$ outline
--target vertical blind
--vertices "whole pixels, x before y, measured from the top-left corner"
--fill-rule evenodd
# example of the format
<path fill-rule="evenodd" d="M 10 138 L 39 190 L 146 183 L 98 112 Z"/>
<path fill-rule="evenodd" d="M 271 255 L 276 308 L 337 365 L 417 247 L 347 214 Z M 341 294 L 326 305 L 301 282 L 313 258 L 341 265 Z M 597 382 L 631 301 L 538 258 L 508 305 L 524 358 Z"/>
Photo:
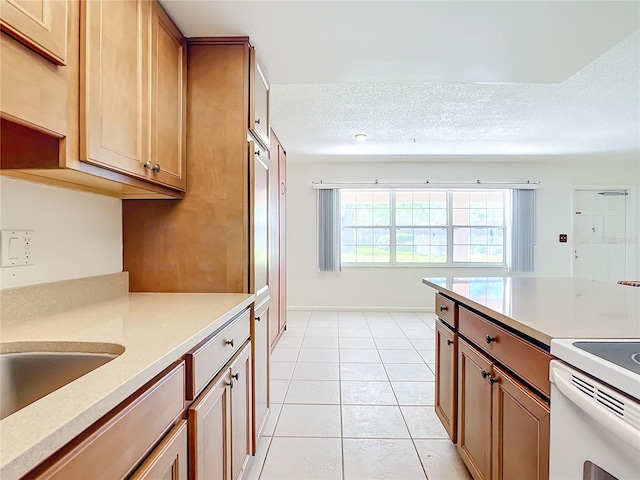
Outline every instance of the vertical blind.
<path fill-rule="evenodd" d="M 535 190 L 514 189 L 512 194 L 511 243 L 511 253 L 508 260 L 508 268 L 510 272 L 530 273 L 534 271 L 535 218 Z"/>
<path fill-rule="evenodd" d="M 341 228 L 340 193 L 340 189 L 317 189 L 318 221 L 318 271 L 340 271 L 341 267 Z"/>

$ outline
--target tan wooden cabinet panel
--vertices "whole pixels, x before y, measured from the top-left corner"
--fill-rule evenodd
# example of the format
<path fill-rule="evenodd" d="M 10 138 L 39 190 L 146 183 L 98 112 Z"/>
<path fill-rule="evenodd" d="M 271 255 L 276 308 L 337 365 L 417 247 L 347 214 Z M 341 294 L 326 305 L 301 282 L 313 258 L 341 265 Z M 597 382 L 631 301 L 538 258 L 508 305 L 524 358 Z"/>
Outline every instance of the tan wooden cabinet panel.
<path fill-rule="evenodd" d="M 66 65 L 67 55 L 67 35 L 69 6 L 67 0 L 0 0 L 0 24 L 2 31 L 10 35 L 54 63 L 61 66 Z"/>
<path fill-rule="evenodd" d="M 231 382 L 230 373 L 227 368 L 218 378 L 211 383 L 199 398 L 188 410 L 190 451 L 189 455 L 190 469 L 190 478 L 194 480 L 216 479 L 227 480 L 231 479 Z"/>
<path fill-rule="evenodd" d="M 241 480 L 252 453 L 252 389 L 251 366 L 251 347 L 248 343 L 230 367 L 232 383 L 231 402 L 231 423 L 232 433 L 231 438 L 232 442 L 231 451 L 232 458 L 231 462 L 232 474 L 232 480 Z"/>
<path fill-rule="evenodd" d="M 269 176 L 269 285 L 271 301 L 270 314 L 270 323 L 269 332 L 271 349 L 275 348 L 276 344 L 286 327 L 286 295 L 287 291 L 286 284 L 286 153 L 275 133 L 272 129 L 269 137 L 271 142 Z"/>
<path fill-rule="evenodd" d="M 270 344 L 268 331 L 270 323 L 270 300 L 257 307 L 255 313 L 251 337 L 252 341 L 252 366 L 253 388 L 253 415 L 252 422 L 253 426 L 252 443 L 253 452 L 257 451 L 257 444 L 262 430 L 266 421 L 269 410 L 269 394 Z"/>
<path fill-rule="evenodd" d="M 491 440 L 492 386 L 487 379 L 491 372 L 492 363 L 461 338 L 458 344 L 458 450 L 475 480 L 491 479 Z"/>
<path fill-rule="evenodd" d="M 456 443 L 457 437 L 457 334 L 451 330 L 442 322 L 438 321 L 436 325 L 436 375 L 435 410 L 453 442 Z"/>
<path fill-rule="evenodd" d="M 182 420 L 179 424 L 174 427 L 154 450 L 139 468 L 134 473 L 129 480 L 187 480 L 188 464 L 187 458 L 188 452 L 187 420 Z"/>
<path fill-rule="evenodd" d="M 260 140 L 263 145 L 269 147 L 270 143 L 269 134 L 270 134 L 269 105 L 269 85 L 262 69 L 257 59 L 255 49 L 251 48 L 250 90 L 249 128 L 256 138 Z"/>
<path fill-rule="evenodd" d="M 250 229 L 252 236 L 253 261 L 250 291 L 256 294 L 256 303 L 262 302 L 269 292 L 269 214 L 269 174 L 270 162 L 267 152 L 254 142 L 250 140 L 250 163 L 252 167 L 250 174 L 251 186 L 249 191 L 252 216 Z"/>
<path fill-rule="evenodd" d="M 151 160 L 152 168 L 146 172 L 151 180 L 184 190 L 186 181 L 185 173 L 186 163 L 186 130 L 185 126 L 186 112 L 186 41 L 180 32 L 158 3 L 152 2 L 151 47 L 150 63 L 151 67 Z"/>
<path fill-rule="evenodd" d="M 492 480 L 507 480 L 516 478 L 525 480 L 546 480 L 549 476 L 550 409 L 536 397 L 529 390 L 500 368 L 494 366 L 493 373 L 496 380 L 494 393 L 492 419 L 493 425 Z"/>
<path fill-rule="evenodd" d="M 80 156 L 83 161 L 139 177 L 146 177 L 145 163 L 149 158 L 149 34 L 151 3 L 147 0 L 122 1 L 88 0 L 81 3 L 81 82 L 80 87 L 81 143 Z"/>

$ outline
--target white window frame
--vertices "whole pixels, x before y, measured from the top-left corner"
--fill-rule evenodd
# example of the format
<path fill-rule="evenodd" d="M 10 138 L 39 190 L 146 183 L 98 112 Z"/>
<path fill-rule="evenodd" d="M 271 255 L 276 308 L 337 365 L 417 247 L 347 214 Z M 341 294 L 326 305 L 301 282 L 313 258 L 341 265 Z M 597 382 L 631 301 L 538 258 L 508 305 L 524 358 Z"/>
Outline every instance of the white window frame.
<path fill-rule="evenodd" d="M 502 193 L 504 201 L 503 218 L 503 225 L 453 225 L 453 191 L 477 191 L 477 189 L 456 188 L 436 189 L 423 189 L 427 191 L 439 190 L 447 193 L 447 225 L 439 226 L 415 226 L 411 228 L 445 228 L 447 235 L 447 262 L 397 262 L 396 255 L 397 244 L 396 239 L 396 228 L 403 228 L 396 225 L 396 192 L 403 191 L 420 192 L 419 188 L 391 188 L 383 190 L 390 192 L 390 234 L 390 262 L 341 262 L 342 266 L 347 268 L 356 267 L 408 268 L 423 267 L 448 268 L 507 268 L 507 256 L 509 247 L 507 246 L 508 234 L 507 216 L 510 209 L 510 196 L 507 189 L 489 188 L 480 191 L 491 192 L 498 191 Z M 453 242 L 454 228 L 503 228 L 503 262 L 453 262 Z M 367 191 L 367 188 L 343 188 L 348 191 Z M 346 228 L 364 228 L 360 226 L 354 225 Z M 369 228 L 386 228 L 386 226 L 372 226 Z M 341 252 L 340 257 L 342 261 L 342 245 L 340 245 Z"/>

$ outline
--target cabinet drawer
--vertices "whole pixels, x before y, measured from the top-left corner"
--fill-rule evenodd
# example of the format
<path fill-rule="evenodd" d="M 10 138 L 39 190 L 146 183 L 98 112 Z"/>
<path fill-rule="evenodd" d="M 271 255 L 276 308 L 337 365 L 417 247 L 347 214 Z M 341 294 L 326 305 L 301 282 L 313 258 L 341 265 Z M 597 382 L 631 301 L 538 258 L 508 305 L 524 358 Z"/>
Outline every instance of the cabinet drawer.
<path fill-rule="evenodd" d="M 549 370 L 550 354 L 474 313 L 461 307 L 458 314 L 459 332 L 510 369 L 522 377 L 526 381 L 546 395 L 550 396 Z"/>
<path fill-rule="evenodd" d="M 144 462 L 134 473 L 129 480 L 153 480 L 157 479 L 178 480 L 187 480 L 187 472 L 188 466 L 187 462 L 188 450 L 187 421 L 183 420 L 177 424 L 154 450 Z"/>
<path fill-rule="evenodd" d="M 459 327 L 458 326 L 457 319 L 457 308 L 455 303 L 451 300 L 438 293 L 436 296 L 435 307 L 435 311 L 436 315 L 442 319 L 446 323 L 455 328 Z"/>
<path fill-rule="evenodd" d="M 57 479 L 106 479 L 125 478 L 183 411 L 185 372 L 184 363 L 180 362 L 168 374 L 131 402 L 127 402 L 113 414 L 109 414 L 97 424 L 97 429 L 76 444 L 71 444 L 69 450 L 63 449 L 64 455 L 36 477 L 40 480 L 52 478 Z"/>
<path fill-rule="evenodd" d="M 250 311 L 248 310 L 221 331 L 216 334 L 193 352 L 186 355 L 187 375 L 187 400 L 193 400 L 198 394 L 221 369 L 234 354 L 238 352 L 250 335 Z"/>

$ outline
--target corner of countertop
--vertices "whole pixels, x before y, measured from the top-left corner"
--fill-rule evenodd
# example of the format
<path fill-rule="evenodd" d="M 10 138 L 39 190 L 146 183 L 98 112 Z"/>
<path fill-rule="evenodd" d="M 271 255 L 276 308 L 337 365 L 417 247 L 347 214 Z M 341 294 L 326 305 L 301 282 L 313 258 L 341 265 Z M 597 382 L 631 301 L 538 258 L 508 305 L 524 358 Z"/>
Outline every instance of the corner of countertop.
<path fill-rule="evenodd" d="M 8 325 L 39 316 L 59 313 L 93 303 L 115 299 L 127 295 L 129 288 L 129 275 L 127 271 L 117 273 L 53 282 L 0 290 L 0 325 Z"/>

